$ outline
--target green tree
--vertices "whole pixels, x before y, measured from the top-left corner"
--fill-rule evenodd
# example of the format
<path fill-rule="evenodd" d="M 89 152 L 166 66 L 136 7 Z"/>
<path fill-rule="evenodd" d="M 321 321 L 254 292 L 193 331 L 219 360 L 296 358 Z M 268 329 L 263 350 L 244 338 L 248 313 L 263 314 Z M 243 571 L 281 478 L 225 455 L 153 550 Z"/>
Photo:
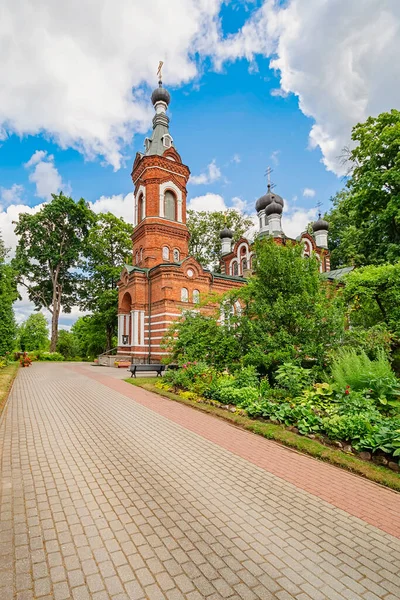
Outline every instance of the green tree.
<path fill-rule="evenodd" d="M 48 330 L 47 321 L 43 313 L 40 312 L 31 314 L 28 318 L 19 328 L 19 344 L 22 351 L 44 350 L 49 347 Z"/>
<path fill-rule="evenodd" d="M 56 351 L 63 355 L 65 359 L 75 358 L 80 355 L 79 350 L 80 350 L 78 341 L 72 332 L 64 330 L 60 330 L 58 334 L 58 338 L 57 342 Z"/>
<path fill-rule="evenodd" d="M 78 319 L 71 328 L 71 332 L 77 345 L 77 355 L 84 357 L 93 357 L 106 351 L 107 347 L 106 331 L 100 315 L 87 315 Z M 113 340 L 114 345 L 116 345 L 116 340 Z"/>
<path fill-rule="evenodd" d="M 350 323 L 368 328 L 380 323 L 385 324 L 389 330 L 395 337 L 398 344 L 400 340 L 400 261 L 394 264 L 378 265 L 369 265 L 355 270 L 347 275 L 345 280 L 344 297 L 350 307 Z"/>
<path fill-rule="evenodd" d="M 7 261 L 8 252 L 0 235 L 0 356 L 13 350 L 13 348 L 16 332 L 16 327 L 13 309 L 13 302 L 17 299 L 18 295 L 16 285 L 16 274 L 12 266 Z"/>
<path fill-rule="evenodd" d="M 341 267 L 362 264 L 366 258 L 359 251 L 360 246 L 359 241 L 360 231 L 354 224 L 350 192 L 346 189 L 340 191 L 331 199 L 333 206 L 331 210 L 325 216 L 329 223 L 329 233 L 328 240 L 330 255 L 331 269 L 336 269 Z"/>
<path fill-rule="evenodd" d="M 19 282 L 27 288 L 29 297 L 38 309 L 47 307 L 52 317 L 50 350 L 55 352 L 58 334 L 58 324 L 61 307 L 66 314 L 77 301 L 77 283 L 80 278 L 78 268 L 82 251 L 82 246 L 94 217 L 86 202 L 82 198 L 77 202 L 61 193 L 53 196 L 51 202 L 45 204 L 42 209 L 35 214 L 20 214 L 15 230 L 19 238 L 16 254 L 15 264 L 19 274 Z"/>
<path fill-rule="evenodd" d="M 118 295 L 117 283 L 125 260 L 132 253 L 132 243 L 131 238 L 132 226 L 121 219 L 109 213 L 98 215 L 94 224 L 91 228 L 85 243 L 85 278 L 81 290 L 80 304 L 83 309 L 92 311 L 95 319 L 102 322 L 106 334 L 107 350 L 112 348 L 112 341 L 117 328 L 117 317 Z"/>
<path fill-rule="evenodd" d="M 334 263 L 342 265 L 348 258 L 347 253 L 356 265 L 392 263 L 400 259 L 400 111 L 394 109 L 375 118 L 371 117 L 353 128 L 352 137 L 357 146 L 347 154 L 350 167 L 350 177 L 346 186 L 346 191 L 339 195 L 331 214 L 327 214 L 328 220 L 337 221 L 339 226 L 335 234 Z"/>
<path fill-rule="evenodd" d="M 236 242 L 253 224 L 252 219 L 242 214 L 236 210 L 231 209 L 226 212 L 215 212 L 188 210 L 187 225 L 191 236 L 189 243 L 189 254 L 193 256 L 199 263 L 218 272 L 220 269 L 220 261 L 222 254 L 222 249 L 221 240 L 219 236 L 220 232 L 225 226 L 232 230 L 233 234 L 233 241 Z"/>
<path fill-rule="evenodd" d="M 185 314 L 169 333 L 166 342 L 175 360 L 196 359 L 204 360 L 218 367 L 231 367 L 238 363 L 255 366 L 261 372 L 273 372 L 279 364 L 291 360 L 303 365 L 323 367 L 330 353 L 344 338 L 344 311 L 340 295 L 335 289 L 320 277 L 318 262 L 315 257 L 303 258 L 301 245 L 288 243 L 282 247 L 270 239 L 258 239 L 256 243 L 255 275 L 249 279 L 248 284 L 231 292 L 220 300 L 220 311 L 213 317 Z M 221 323 L 220 312 L 224 315 Z"/>

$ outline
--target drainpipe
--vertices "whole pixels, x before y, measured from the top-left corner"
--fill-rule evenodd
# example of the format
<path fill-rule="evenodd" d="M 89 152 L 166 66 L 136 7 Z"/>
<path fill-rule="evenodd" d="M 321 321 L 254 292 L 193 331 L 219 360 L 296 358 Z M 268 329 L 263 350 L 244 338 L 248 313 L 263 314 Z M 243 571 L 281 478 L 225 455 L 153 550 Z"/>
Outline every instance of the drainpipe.
<path fill-rule="evenodd" d="M 149 269 L 147 273 L 148 283 L 148 364 L 151 364 L 151 286 L 150 271 Z"/>

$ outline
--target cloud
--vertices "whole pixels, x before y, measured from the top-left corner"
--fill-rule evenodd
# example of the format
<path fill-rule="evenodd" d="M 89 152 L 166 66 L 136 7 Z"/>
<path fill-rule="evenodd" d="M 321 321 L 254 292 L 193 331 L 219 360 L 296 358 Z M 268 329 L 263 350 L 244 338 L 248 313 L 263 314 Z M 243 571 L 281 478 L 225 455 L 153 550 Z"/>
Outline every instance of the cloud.
<path fill-rule="evenodd" d="M 19 215 L 22 213 L 34 214 L 42 208 L 43 204 L 39 204 L 34 207 L 32 207 L 22 204 L 11 204 L 6 210 L 0 211 L 0 233 L 4 241 L 6 247 L 11 250 L 11 257 L 15 256 L 15 251 L 17 244 L 17 236 L 15 235 L 13 222 L 18 221 Z"/>
<path fill-rule="evenodd" d="M 235 153 L 232 158 L 230 162 L 237 164 L 239 164 L 241 162 L 241 158 L 239 154 Z"/>
<path fill-rule="evenodd" d="M 287 237 L 294 239 L 306 230 L 307 225 L 317 217 L 317 209 L 315 208 L 308 209 L 301 207 L 297 207 L 292 208 L 290 204 L 285 200 L 285 204 L 284 211 L 282 215 L 282 229 Z"/>
<path fill-rule="evenodd" d="M 110 212 L 120 218 L 122 217 L 127 223 L 133 223 L 134 200 L 133 193 L 131 192 L 125 195 L 121 194 L 110 196 L 111 197 L 102 196 L 94 202 L 89 204 L 91 209 L 96 213 L 104 212 L 102 213 Z"/>
<path fill-rule="evenodd" d="M 276 150 L 271 153 L 270 158 L 276 167 L 277 166 L 279 165 L 279 156 L 281 152 L 281 150 Z"/>
<path fill-rule="evenodd" d="M 6 188 L 0 187 L 0 210 L 5 207 L 12 204 L 20 203 L 22 194 L 24 189 L 22 185 L 14 184 L 10 188 Z"/>
<path fill-rule="evenodd" d="M 208 193 L 207 194 L 200 196 L 192 198 L 189 202 L 187 208 L 191 210 L 202 211 L 216 212 L 217 211 L 224 211 L 228 209 L 223 198 L 220 194 Z"/>
<path fill-rule="evenodd" d="M 221 169 L 217 166 L 215 158 L 208 165 L 205 172 L 199 175 L 190 177 L 189 182 L 194 185 L 201 185 L 208 184 L 214 182 L 218 180 L 222 177 Z"/>
<path fill-rule="evenodd" d="M 223 0 L 173 0 L 166 11 L 166 0 L 153 0 L 147 3 L 140 0 L 98 0 L 92 3 L 73 0 L 63 3 L 41 0 L 39 10 L 37 4 L 28 5 L 20 0 L 4 0 L 0 23 L 0 48 L 1 52 L 0 73 L 0 132 L 3 138 L 12 133 L 22 136 L 44 134 L 57 142 L 62 148 L 73 147 L 90 159 L 101 156 L 117 170 L 122 164 L 125 146 L 131 143 L 134 132 L 145 132 L 151 123 L 152 110 L 149 104 L 149 88 L 155 87 L 157 65 L 160 58 L 164 61 L 164 80 L 171 89 L 197 77 L 197 66 L 194 57 L 206 54 L 208 48 L 216 45 L 219 28 L 219 10 Z M 10 42 L 18 39 L 18 45 Z"/>
<path fill-rule="evenodd" d="M 51 200 L 51 194 L 56 194 L 62 190 L 67 194 L 70 193 L 70 185 L 63 183 L 62 178 L 54 164 L 54 156 L 49 154 L 45 151 L 41 151 L 37 150 L 30 159 L 24 166 L 28 169 L 33 169 L 29 176 L 29 181 L 35 184 L 36 188 L 35 196 L 47 200 Z"/>
<path fill-rule="evenodd" d="M 240 31 L 214 46 L 214 59 L 217 67 L 221 67 L 224 62 L 244 58 L 253 62 L 258 54 L 272 58 L 270 65 L 280 76 L 280 94 L 294 93 L 298 98 L 300 110 L 314 121 L 310 131 L 309 148 L 319 148 L 322 154 L 322 160 L 327 169 L 338 175 L 345 175 L 347 168 L 340 159 L 343 147 L 351 145 L 351 130 L 354 124 L 400 105 L 400 2 L 388 0 L 365 0 L 358 2 L 307 0 L 289 0 L 283 3 L 278 0 L 265 0 L 260 8 L 252 14 Z"/>
<path fill-rule="evenodd" d="M 314 189 L 310 188 L 305 188 L 303 191 L 303 196 L 306 197 L 312 198 L 315 197 L 316 193 L 316 192 Z"/>

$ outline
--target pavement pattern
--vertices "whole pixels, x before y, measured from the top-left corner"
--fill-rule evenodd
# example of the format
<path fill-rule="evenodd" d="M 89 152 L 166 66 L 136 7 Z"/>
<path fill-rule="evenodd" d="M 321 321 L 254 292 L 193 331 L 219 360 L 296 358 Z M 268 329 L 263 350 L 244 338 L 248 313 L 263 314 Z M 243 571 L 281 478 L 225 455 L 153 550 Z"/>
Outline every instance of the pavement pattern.
<path fill-rule="evenodd" d="M 0 521 L 0 600 L 91 600 L 182 600 L 221 599 L 334 600 L 400 600 L 400 548 L 399 531 L 400 495 L 291 451 L 197 411 L 127 385 L 99 367 L 36 363 L 31 368 L 20 370 L 0 425 L 1 476 Z M 374 511 L 389 513 L 374 518 Z M 326 492 L 330 481 L 334 492 Z"/>

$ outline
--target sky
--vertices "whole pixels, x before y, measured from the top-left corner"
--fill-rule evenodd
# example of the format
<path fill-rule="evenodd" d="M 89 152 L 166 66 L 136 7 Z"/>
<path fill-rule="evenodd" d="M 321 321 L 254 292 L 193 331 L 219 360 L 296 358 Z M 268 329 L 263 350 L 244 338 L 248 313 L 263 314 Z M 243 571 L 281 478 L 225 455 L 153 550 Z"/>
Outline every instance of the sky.
<path fill-rule="evenodd" d="M 269 165 L 276 191 L 286 200 L 282 226 L 287 236 L 296 237 L 316 215 L 319 203 L 322 211 L 330 209 L 330 198 L 344 186 L 346 169 L 340 158 L 344 147 L 351 147 L 351 129 L 359 121 L 400 106 L 400 0 L 192 0 L 153 0 L 145 4 L 140 0 L 71 0 L 67 3 L 55 3 L 50 0 L 4 0 L 0 24 L 0 233 L 13 253 L 16 242 L 12 224 L 21 212 L 33 212 L 60 190 L 76 199 L 84 197 L 96 212 L 109 211 L 132 222 L 133 204 L 130 174 L 134 157 L 149 131 L 153 114 L 150 95 L 157 82 L 156 72 L 159 60 L 164 60 L 163 80 L 172 97 L 169 109 L 171 135 L 184 163 L 189 166 L 188 205 L 197 210 L 222 210 L 232 206 L 252 216 L 256 199 L 266 191 L 265 171 Z M 17 321 L 22 322 L 34 308 L 25 296 L 15 305 Z M 71 315 L 61 315 L 61 327 L 69 328 L 80 313 L 77 308 Z"/>

